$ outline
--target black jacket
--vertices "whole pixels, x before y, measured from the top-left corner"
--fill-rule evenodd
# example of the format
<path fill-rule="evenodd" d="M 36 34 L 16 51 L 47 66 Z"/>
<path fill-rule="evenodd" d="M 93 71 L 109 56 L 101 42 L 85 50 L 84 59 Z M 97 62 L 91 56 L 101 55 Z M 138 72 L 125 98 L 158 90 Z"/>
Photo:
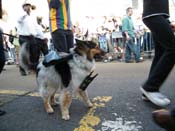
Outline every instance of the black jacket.
<path fill-rule="evenodd" d="M 151 15 L 160 14 L 164 14 L 165 17 L 169 17 L 169 0 L 144 0 L 143 3 L 143 17 L 146 17 Z"/>

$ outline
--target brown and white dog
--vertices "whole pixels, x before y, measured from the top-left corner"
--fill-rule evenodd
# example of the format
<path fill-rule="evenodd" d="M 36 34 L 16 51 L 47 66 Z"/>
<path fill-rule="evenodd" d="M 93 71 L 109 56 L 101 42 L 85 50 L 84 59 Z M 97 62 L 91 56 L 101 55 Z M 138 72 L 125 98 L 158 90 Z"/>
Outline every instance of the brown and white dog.
<path fill-rule="evenodd" d="M 42 62 L 38 65 L 37 82 L 39 89 L 40 94 L 42 97 L 44 101 L 44 106 L 47 113 L 53 113 L 54 111 L 52 107 L 52 106 L 56 104 L 55 95 L 58 90 L 59 92 L 59 102 L 62 115 L 62 119 L 66 120 L 70 120 L 69 110 L 72 100 L 72 95 L 74 94 L 80 98 L 88 107 L 92 107 L 93 105 L 88 97 L 87 91 L 80 88 L 80 86 L 85 79 L 95 68 L 95 61 L 94 56 L 97 54 L 103 55 L 104 53 L 98 46 L 97 44 L 91 41 L 86 41 L 76 40 L 76 47 L 72 50 L 71 51 L 72 57 L 67 60 L 65 60 L 61 62 L 56 62 L 52 65 L 48 66 L 44 66 Z"/>

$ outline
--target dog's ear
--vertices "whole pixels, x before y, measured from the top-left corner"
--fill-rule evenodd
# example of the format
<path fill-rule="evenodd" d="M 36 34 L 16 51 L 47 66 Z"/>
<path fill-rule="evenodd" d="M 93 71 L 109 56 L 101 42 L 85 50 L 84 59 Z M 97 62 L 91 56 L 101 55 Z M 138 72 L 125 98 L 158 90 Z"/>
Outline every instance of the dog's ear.
<path fill-rule="evenodd" d="M 86 44 L 86 46 L 89 46 L 87 47 L 91 49 L 96 48 L 97 45 L 98 44 L 93 41 L 87 41 Z"/>
<path fill-rule="evenodd" d="M 77 46 L 85 46 L 91 49 L 96 47 L 97 45 L 98 44 L 93 41 L 85 41 L 77 39 L 75 39 L 76 41 Z"/>
<path fill-rule="evenodd" d="M 86 43 L 87 42 L 82 40 L 76 39 L 75 39 L 77 47 L 85 47 Z"/>
<path fill-rule="evenodd" d="M 86 41 L 75 39 L 76 41 L 76 48 L 73 50 L 80 55 L 82 55 L 86 53 L 89 49 L 86 45 Z"/>

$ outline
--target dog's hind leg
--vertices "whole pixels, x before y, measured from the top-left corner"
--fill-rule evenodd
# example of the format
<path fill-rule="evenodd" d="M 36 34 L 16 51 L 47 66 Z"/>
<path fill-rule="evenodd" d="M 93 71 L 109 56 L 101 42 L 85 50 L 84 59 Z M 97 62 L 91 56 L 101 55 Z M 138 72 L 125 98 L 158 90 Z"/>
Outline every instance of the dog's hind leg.
<path fill-rule="evenodd" d="M 60 95 L 60 106 L 62 115 L 62 119 L 67 120 L 71 119 L 70 118 L 69 112 L 69 108 L 71 104 L 72 100 L 72 97 L 69 91 L 65 89 L 65 90 L 62 91 Z"/>
<path fill-rule="evenodd" d="M 92 107 L 93 105 L 89 98 L 86 90 L 85 91 L 81 90 L 83 89 L 77 88 L 77 92 L 78 96 L 80 99 L 81 100 L 89 107 Z"/>

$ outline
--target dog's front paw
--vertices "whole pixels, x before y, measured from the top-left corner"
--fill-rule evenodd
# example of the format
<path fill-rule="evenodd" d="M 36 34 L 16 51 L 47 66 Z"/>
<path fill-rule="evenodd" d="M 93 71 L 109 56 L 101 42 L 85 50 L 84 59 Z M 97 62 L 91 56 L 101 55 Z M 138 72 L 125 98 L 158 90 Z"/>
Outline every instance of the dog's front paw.
<path fill-rule="evenodd" d="M 89 100 L 88 105 L 89 108 L 93 107 L 93 102 L 92 104 Z"/>
<path fill-rule="evenodd" d="M 47 111 L 46 112 L 49 114 L 55 113 L 54 112 L 53 108 L 49 108 L 45 110 Z"/>
<path fill-rule="evenodd" d="M 70 116 L 68 115 L 63 115 L 62 118 L 64 120 L 69 120 L 70 118 Z"/>

